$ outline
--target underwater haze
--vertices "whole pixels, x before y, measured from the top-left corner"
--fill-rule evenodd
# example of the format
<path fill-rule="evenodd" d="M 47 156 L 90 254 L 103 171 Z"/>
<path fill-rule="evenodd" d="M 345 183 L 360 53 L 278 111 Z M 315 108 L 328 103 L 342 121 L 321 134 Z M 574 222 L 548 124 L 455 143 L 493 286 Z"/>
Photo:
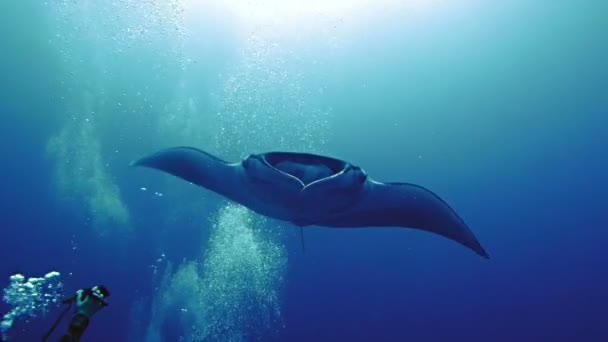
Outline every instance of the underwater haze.
<path fill-rule="evenodd" d="M 4 340 L 39 341 L 63 309 L 59 302 L 79 289 L 103 284 L 110 290 L 109 305 L 93 317 L 81 341 L 608 341 L 608 179 L 608 2 L 601 0 L 562 1 L 402 0 L 256 0 L 7 0 L 0 2 L 0 123 L 1 187 L 0 287 L 6 289 L 0 312 Z M 490 255 L 489 261 L 443 237 L 418 230 L 395 228 L 337 229 L 305 226 L 303 251 L 300 230 L 292 224 L 264 217 L 206 190 L 170 176 L 130 166 L 131 162 L 164 147 L 195 146 L 234 163 L 256 152 L 283 151 L 316 153 L 343 159 L 361 167 L 376 180 L 419 184 L 436 192 L 461 216 Z M 45 275 L 53 277 L 53 287 L 16 284 L 32 276 L 44 285 Z M 56 340 L 67 330 L 67 317 L 50 340 Z M 14 287 L 29 289 L 28 297 Z"/>

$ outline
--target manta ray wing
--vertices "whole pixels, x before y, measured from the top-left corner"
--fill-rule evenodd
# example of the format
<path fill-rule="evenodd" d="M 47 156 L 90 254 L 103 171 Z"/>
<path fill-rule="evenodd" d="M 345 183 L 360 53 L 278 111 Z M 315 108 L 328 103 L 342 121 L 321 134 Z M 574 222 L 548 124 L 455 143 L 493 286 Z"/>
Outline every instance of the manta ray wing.
<path fill-rule="evenodd" d="M 230 164 L 206 152 L 190 147 L 176 147 L 163 150 L 136 161 L 132 165 L 156 169 L 181 178 L 217 193 L 262 215 L 291 222 L 298 225 L 314 225 L 330 227 L 403 227 L 419 229 L 437 234 L 457 242 L 471 249 L 487 259 L 488 255 L 464 221 L 439 197 L 423 187 L 406 183 L 383 183 L 372 180 L 361 169 L 343 161 L 327 157 L 307 154 L 276 152 L 251 156 L 239 163 Z"/>
<path fill-rule="evenodd" d="M 329 217 L 315 224 L 333 227 L 404 227 L 418 229 L 434 233 L 459 243 L 471 249 L 479 255 L 485 258 L 489 258 L 488 254 L 465 223 L 448 204 L 432 192 L 420 186 L 407 183 L 384 183 L 368 180 L 365 190 L 358 202 L 345 211 Z"/>
<path fill-rule="evenodd" d="M 217 193 L 234 201 L 242 203 L 247 196 L 243 182 L 242 169 L 239 164 L 230 164 L 215 156 L 198 149 L 190 147 L 174 147 L 165 149 L 140 159 L 132 163 L 132 166 L 140 166 L 158 170 L 165 172 Z"/>

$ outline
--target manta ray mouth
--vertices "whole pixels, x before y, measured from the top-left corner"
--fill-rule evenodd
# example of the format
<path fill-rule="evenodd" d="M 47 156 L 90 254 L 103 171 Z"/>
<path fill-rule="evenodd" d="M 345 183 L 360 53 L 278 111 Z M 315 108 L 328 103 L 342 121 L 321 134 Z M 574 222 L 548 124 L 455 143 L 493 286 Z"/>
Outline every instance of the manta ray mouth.
<path fill-rule="evenodd" d="M 311 184 L 321 180 L 337 176 L 343 173 L 347 167 L 347 163 L 340 160 L 322 156 L 302 153 L 294 153 L 272 152 L 264 155 L 264 161 L 271 167 L 278 171 L 298 179 L 305 187 Z"/>

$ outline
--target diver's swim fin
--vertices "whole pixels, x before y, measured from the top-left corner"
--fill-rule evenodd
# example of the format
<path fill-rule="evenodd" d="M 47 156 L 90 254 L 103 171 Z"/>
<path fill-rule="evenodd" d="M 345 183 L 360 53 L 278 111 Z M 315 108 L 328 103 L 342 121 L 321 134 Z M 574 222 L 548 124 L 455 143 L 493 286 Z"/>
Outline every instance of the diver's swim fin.
<path fill-rule="evenodd" d="M 64 301 L 64 304 L 67 304 L 66 308 L 62 311 L 52 326 L 42 338 L 42 342 L 46 342 L 62 320 L 65 315 L 72 307 L 73 301 Z"/>

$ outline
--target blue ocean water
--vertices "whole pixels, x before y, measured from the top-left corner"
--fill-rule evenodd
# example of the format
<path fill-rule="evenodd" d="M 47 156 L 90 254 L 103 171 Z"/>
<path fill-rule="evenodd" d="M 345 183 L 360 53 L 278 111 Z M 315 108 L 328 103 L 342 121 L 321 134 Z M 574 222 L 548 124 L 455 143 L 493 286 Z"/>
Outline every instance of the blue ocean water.
<path fill-rule="evenodd" d="M 82 341 L 608 341 L 607 221 L 608 127 L 608 3 L 601 1 L 526 1 L 492 2 L 476 0 L 324 1 L 98 0 L 24 0 L 0 2 L 0 153 L 2 157 L 0 287 L 6 288 L 13 273 L 37 278 L 51 271 L 60 271 L 66 297 L 78 289 L 104 283 L 111 291 L 110 305 L 93 317 Z M 304 230 L 306 251 L 302 253 L 299 230 L 290 224 L 261 217 L 191 184 L 156 172 L 130 167 L 130 162 L 159 149 L 178 145 L 196 146 L 235 162 L 250 154 L 274 150 L 320 153 L 342 158 L 364 168 L 373 179 L 417 183 L 435 191 L 463 217 L 492 258 L 487 261 L 452 241 L 424 232 L 396 228 L 338 229 L 311 227 Z M 38 341 L 62 309 L 58 306 L 46 314 L 17 319 L 8 334 L 10 341 Z M 8 303 L 0 303 L 0 314 L 12 310 Z M 56 331 L 57 340 L 66 328 L 68 318 Z"/>

